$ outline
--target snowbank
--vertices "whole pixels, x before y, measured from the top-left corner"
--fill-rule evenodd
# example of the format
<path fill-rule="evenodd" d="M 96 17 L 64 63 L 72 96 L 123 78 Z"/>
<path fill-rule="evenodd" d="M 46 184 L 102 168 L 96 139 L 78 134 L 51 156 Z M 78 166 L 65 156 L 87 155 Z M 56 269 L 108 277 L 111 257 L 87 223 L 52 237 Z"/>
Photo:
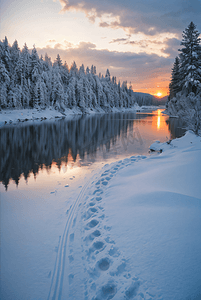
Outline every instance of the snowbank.
<path fill-rule="evenodd" d="M 131 111 L 133 112 L 151 108 L 145 106 L 141 107 L 136 104 L 133 107 L 129 108 L 107 108 L 103 109 L 99 107 L 92 109 L 87 109 L 81 110 L 81 109 L 77 107 L 73 109 L 66 109 L 62 111 L 55 110 L 54 108 L 40 109 L 32 109 L 8 110 L 10 109 L 0 111 L 0 127 L 8 124 L 31 121 L 38 122 L 44 120 L 51 120 L 57 118 L 73 118 L 80 115 L 85 114 L 94 114 L 101 113 L 101 114 L 113 112 L 127 112 Z"/>
<path fill-rule="evenodd" d="M 82 207 L 81 220 L 82 236 L 83 258 L 85 262 L 86 273 L 84 274 L 86 283 L 86 293 L 90 299 L 151 299 L 172 300 L 199 299 L 201 292 L 200 284 L 201 280 L 201 258 L 200 254 L 201 248 L 201 187 L 200 183 L 201 173 L 201 138 L 188 131 L 184 137 L 174 140 L 170 143 L 155 143 L 155 148 L 164 150 L 161 154 L 153 155 L 148 157 L 142 156 L 132 157 L 104 167 L 102 174 L 95 179 L 86 197 L 86 201 Z M 74 261 L 71 270 L 73 275 L 72 286 L 70 286 L 69 299 L 81 299 L 80 289 L 75 291 L 74 286 L 79 277 L 78 267 Z M 76 255 L 72 257 L 76 260 Z"/>

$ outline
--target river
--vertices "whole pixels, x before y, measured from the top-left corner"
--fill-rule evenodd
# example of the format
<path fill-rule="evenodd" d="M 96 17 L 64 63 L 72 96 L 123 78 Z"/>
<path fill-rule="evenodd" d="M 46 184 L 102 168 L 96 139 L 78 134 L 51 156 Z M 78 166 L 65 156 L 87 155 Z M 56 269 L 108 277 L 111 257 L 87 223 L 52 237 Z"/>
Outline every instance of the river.
<path fill-rule="evenodd" d="M 120 113 L 90 116 L 79 116 L 70 121 L 65 119 L 38 123 L 34 123 L 27 125 L 24 123 L 16 126 L 6 126 L 0 129 L 0 159 L 1 163 L 0 172 L 0 190 L 8 190 L 24 189 L 25 187 L 38 188 L 41 184 L 46 186 L 51 185 L 54 180 L 62 180 L 71 177 L 69 185 L 71 181 L 101 167 L 102 164 L 108 163 L 134 155 L 148 155 L 149 147 L 156 139 L 162 142 L 182 136 L 185 132 L 180 121 L 162 114 L 163 109 L 158 109 L 152 111 L 146 110 L 136 113 Z"/>

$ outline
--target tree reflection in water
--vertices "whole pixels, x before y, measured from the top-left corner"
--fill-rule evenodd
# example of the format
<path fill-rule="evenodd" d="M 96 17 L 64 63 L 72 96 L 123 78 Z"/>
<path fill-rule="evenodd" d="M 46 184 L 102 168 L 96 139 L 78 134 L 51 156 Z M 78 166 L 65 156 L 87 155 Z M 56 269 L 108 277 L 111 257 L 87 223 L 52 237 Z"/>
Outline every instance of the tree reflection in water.
<path fill-rule="evenodd" d="M 108 152 L 112 144 L 115 145 L 117 137 L 122 133 L 126 136 L 128 128 L 133 129 L 133 113 L 127 113 L 123 114 L 119 114 L 96 115 L 91 117 L 83 116 L 78 119 L 69 121 L 65 120 L 60 120 L 52 122 L 44 122 L 39 124 L 5 127 L 0 129 L 0 159 L 1 163 L 0 170 L 0 179 L 7 188 L 10 179 L 13 179 L 18 186 L 20 175 L 23 174 L 26 180 L 31 172 L 36 176 L 41 168 L 51 169 L 52 163 L 56 162 L 59 169 L 60 169 L 62 162 L 68 162 L 69 152 L 75 162 L 79 153 L 79 158 L 84 160 L 85 156 L 91 154 L 95 155 L 97 148 L 104 147 Z"/>
<path fill-rule="evenodd" d="M 125 152 L 129 145 L 137 142 L 138 146 L 142 145 L 142 140 L 137 125 L 144 125 L 149 121 L 152 116 L 151 114 L 141 114 L 137 115 L 134 113 L 117 113 L 115 114 L 110 114 L 78 117 L 73 120 L 60 120 L 49 122 L 44 121 L 39 124 L 25 125 L 25 123 L 16 126 L 4 127 L 0 129 L 0 180 L 7 189 L 10 180 L 13 179 L 18 186 L 21 175 L 27 180 L 32 172 L 36 178 L 39 171 L 45 168 L 49 171 L 52 166 L 56 164 L 59 170 L 64 163 L 67 164 L 69 160 L 76 162 L 80 160 L 83 165 L 90 161 L 92 162 L 96 160 L 96 155 L 97 151 L 101 152 L 104 160 L 109 152 L 114 154 L 118 152 L 120 146 Z M 184 134 L 184 130 L 179 129 L 179 119 L 171 119 L 167 121 L 173 139 Z M 121 141 L 121 146 L 118 142 Z"/>

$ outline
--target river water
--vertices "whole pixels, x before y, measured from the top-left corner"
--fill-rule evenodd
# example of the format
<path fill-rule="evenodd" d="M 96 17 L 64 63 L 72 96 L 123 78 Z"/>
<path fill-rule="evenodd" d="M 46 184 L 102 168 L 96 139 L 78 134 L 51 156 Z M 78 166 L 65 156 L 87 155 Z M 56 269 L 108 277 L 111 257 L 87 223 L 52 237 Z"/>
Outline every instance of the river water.
<path fill-rule="evenodd" d="M 156 139 L 162 142 L 182 136 L 185 132 L 180 121 L 162 114 L 163 109 L 157 109 L 155 110 L 145 110 L 141 112 L 133 113 L 117 113 L 101 115 L 87 116 L 80 116 L 76 117 L 72 120 L 59 120 L 28 124 L 24 123 L 16 126 L 6 126 L 0 129 L 0 191 L 22 189 L 44 187 L 52 184 L 55 180 L 59 182 L 65 181 L 66 184 L 70 186 L 73 180 L 75 182 L 77 178 L 82 179 L 82 177 L 105 164 L 134 155 L 148 155 L 149 147 Z"/>

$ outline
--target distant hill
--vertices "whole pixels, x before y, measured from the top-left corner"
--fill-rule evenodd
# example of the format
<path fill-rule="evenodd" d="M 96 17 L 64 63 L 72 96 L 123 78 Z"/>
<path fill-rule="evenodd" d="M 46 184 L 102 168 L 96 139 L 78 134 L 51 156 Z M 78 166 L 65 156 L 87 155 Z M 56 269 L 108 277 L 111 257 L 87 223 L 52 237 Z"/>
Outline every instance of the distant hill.
<path fill-rule="evenodd" d="M 163 96 L 165 97 L 160 98 L 156 96 L 153 96 L 153 100 L 152 101 L 153 105 L 157 105 L 155 106 L 161 105 L 165 105 L 166 101 L 167 103 L 168 96 Z"/>
<path fill-rule="evenodd" d="M 141 105 L 143 105 L 143 101 L 147 102 L 148 98 L 150 103 L 151 101 L 152 105 L 157 105 L 155 106 L 161 105 L 165 105 L 165 104 L 167 101 L 168 96 L 165 96 L 161 98 L 147 93 L 135 92 L 134 91 L 135 99 L 136 99 L 138 104 Z"/>

